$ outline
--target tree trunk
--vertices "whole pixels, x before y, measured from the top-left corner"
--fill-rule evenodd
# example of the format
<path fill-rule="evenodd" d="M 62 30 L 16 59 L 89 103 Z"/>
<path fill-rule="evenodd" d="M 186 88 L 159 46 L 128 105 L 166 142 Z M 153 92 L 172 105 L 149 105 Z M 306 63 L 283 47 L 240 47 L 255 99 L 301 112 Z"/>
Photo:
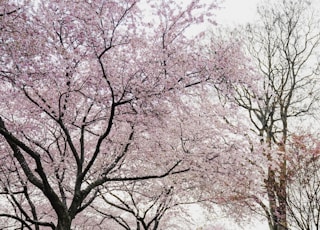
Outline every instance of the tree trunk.
<path fill-rule="evenodd" d="M 287 167 L 286 169 L 287 166 L 285 157 L 284 155 L 284 159 L 282 161 L 280 172 L 280 178 L 279 187 L 277 193 L 278 198 L 279 202 L 278 212 L 279 218 L 279 230 L 286 230 L 288 229 L 287 218 Z"/>
<path fill-rule="evenodd" d="M 288 230 L 287 217 L 287 206 L 286 199 L 287 195 L 286 186 L 287 183 L 286 178 L 286 161 L 284 158 L 280 167 L 280 175 L 277 179 L 275 171 L 269 168 L 268 173 L 268 179 L 265 181 L 267 190 L 269 204 L 270 214 L 268 222 L 269 222 L 269 226 L 270 230 Z"/>
<path fill-rule="evenodd" d="M 66 216 L 61 216 L 58 218 L 58 222 L 56 230 L 70 230 L 71 228 L 72 219 L 70 217 Z"/>

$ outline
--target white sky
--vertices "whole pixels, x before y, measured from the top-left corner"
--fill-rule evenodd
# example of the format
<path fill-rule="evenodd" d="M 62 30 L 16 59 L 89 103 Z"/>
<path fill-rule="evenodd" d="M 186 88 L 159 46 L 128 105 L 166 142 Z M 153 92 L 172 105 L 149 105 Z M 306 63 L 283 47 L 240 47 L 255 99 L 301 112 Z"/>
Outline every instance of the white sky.
<path fill-rule="evenodd" d="M 254 20 L 257 15 L 257 7 L 259 4 L 264 2 L 264 0 L 219 0 L 222 2 L 218 5 L 222 8 L 216 11 L 216 20 L 218 24 L 225 26 L 235 26 L 241 24 L 245 24 L 249 22 L 253 22 Z M 309 0 L 314 10 L 315 10 L 319 9 L 320 5 L 320 0 Z M 269 0 L 275 2 L 277 1 L 275 0 Z M 212 1 L 210 0 L 203 0 L 206 1 Z"/>
<path fill-rule="evenodd" d="M 262 1 L 260 0 L 224 0 L 220 5 L 221 9 L 217 10 L 216 15 L 216 19 L 217 23 L 223 25 L 228 26 L 226 25 L 234 26 L 240 24 L 244 24 L 248 22 L 252 22 L 254 19 L 256 14 L 256 10 L 258 3 Z"/>

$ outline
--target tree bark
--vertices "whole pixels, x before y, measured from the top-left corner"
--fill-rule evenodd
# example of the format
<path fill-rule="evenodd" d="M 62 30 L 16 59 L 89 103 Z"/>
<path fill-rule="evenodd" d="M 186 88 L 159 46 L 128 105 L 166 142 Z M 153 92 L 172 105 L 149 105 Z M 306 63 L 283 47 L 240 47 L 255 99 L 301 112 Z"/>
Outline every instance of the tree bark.
<path fill-rule="evenodd" d="M 57 227 L 56 230 L 71 230 L 71 226 L 72 220 L 69 216 L 59 216 L 58 219 Z"/>

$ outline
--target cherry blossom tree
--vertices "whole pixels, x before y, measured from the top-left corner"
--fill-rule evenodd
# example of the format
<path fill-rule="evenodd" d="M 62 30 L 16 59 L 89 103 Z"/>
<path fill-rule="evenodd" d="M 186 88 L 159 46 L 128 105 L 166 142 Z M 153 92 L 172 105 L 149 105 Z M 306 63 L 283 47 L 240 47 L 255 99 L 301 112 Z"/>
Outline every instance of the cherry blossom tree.
<path fill-rule="evenodd" d="M 129 185 L 126 184 L 118 189 L 109 190 L 104 193 L 100 192 L 100 196 L 96 200 L 96 205 L 92 207 L 98 212 L 102 222 L 112 221 L 118 224 L 118 226 L 124 229 L 158 229 L 165 214 L 176 205 L 173 200 L 174 187 L 164 187 L 155 189 L 156 183 L 147 182 L 143 183 L 133 183 Z M 107 204 L 105 207 L 101 206 L 101 202 Z M 161 184 L 157 186 L 167 186 Z"/>
<path fill-rule="evenodd" d="M 210 59 L 197 48 L 197 42 L 201 39 L 201 35 L 191 38 L 186 35 L 188 28 L 211 17 L 210 12 L 216 6 L 201 4 L 199 0 L 180 5 L 175 1 L 140 2 L 136 0 L 99 1 L 42 1 L 0 1 L 0 26 L 1 30 L 0 45 L 1 54 L 0 61 L 0 139 L 1 169 L 4 173 L 1 179 L 1 194 L 8 198 L 12 208 L 1 211 L 0 218 L 7 218 L 18 227 L 29 229 L 38 229 L 46 227 L 59 230 L 80 226 L 84 229 L 83 220 L 91 220 L 86 210 L 96 198 L 101 188 L 117 182 L 129 182 L 163 178 L 189 171 L 192 156 L 185 162 L 186 150 L 158 131 L 180 127 L 174 118 L 188 109 L 181 94 L 205 84 L 221 84 L 228 80 L 221 81 L 222 71 L 235 80 L 235 71 L 230 59 L 224 58 Z M 141 6 L 149 8 L 151 15 L 146 19 Z M 185 147 L 186 141 L 182 138 L 179 144 Z"/>

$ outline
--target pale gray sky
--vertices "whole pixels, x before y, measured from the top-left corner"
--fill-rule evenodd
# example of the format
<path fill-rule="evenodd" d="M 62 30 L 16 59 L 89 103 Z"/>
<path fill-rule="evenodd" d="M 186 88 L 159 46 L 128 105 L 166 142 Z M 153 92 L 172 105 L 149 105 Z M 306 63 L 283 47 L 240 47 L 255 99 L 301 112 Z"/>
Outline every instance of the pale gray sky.
<path fill-rule="evenodd" d="M 220 4 L 221 9 L 216 11 L 216 21 L 220 24 L 226 26 L 235 26 L 241 24 L 245 24 L 248 22 L 253 22 L 257 13 L 257 6 L 265 0 L 219 0 L 223 3 Z M 320 5 L 320 0 L 308 0 L 313 8 L 317 13 L 317 9 L 319 9 Z M 270 2 L 277 2 L 277 0 L 270 0 Z M 206 1 L 212 1 L 210 0 L 203 0 Z M 319 12 L 318 10 L 318 14 L 320 14 Z M 305 1 L 307 0 L 302 0 Z"/>
<path fill-rule="evenodd" d="M 260 0 L 224 0 L 220 6 L 222 8 L 216 11 L 216 20 L 218 24 L 234 26 L 238 24 L 244 24 L 246 23 L 254 20 L 256 14 L 256 10 L 258 3 L 262 1 Z"/>

